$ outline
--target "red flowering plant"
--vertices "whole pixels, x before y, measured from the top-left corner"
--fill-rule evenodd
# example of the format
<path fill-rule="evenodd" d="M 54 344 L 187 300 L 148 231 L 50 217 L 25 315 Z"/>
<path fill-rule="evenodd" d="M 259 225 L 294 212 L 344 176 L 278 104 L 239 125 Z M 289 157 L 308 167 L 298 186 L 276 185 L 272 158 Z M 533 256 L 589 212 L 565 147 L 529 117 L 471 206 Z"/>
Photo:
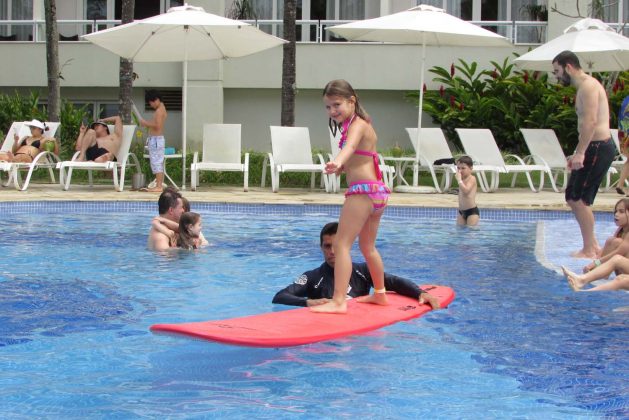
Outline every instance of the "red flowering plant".
<path fill-rule="evenodd" d="M 577 129 L 577 120 L 574 108 L 575 88 L 559 86 L 555 78 L 544 72 L 523 71 L 516 68 L 507 57 L 502 63 L 492 62 L 490 69 L 480 69 L 476 62 L 468 63 L 462 60 L 450 68 L 434 67 L 428 70 L 435 75 L 433 82 L 438 86 L 437 90 L 428 90 L 424 95 L 423 108 L 444 131 L 449 139 L 457 143 L 455 128 L 491 128 L 500 149 L 507 153 L 528 154 L 519 128 L 553 128 L 557 134 L 566 153 L 571 152 L 578 142 Z M 610 97 L 611 111 L 616 113 L 623 99 L 629 92 L 621 89 L 623 80 L 625 89 L 629 90 L 629 82 L 626 71 L 619 79 L 617 92 Z M 411 92 L 406 96 L 418 99 L 418 92 Z"/>

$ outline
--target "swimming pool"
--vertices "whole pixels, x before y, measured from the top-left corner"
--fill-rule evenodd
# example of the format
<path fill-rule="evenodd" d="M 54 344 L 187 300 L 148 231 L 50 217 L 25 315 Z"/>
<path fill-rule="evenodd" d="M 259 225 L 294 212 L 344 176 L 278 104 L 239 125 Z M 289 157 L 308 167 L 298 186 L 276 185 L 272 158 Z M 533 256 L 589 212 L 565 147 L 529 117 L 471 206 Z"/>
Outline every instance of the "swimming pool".
<path fill-rule="evenodd" d="M 456 228 L 448 209 L 388 209 L 378 242 L 387 271 L 422 282 L 442 283 L 454 288 L 458 296 L 448 309 L 364 335 L 312 345 L 282 349 L 243 348 L 151 334 L 147 328 L 154 323 L 217 319 L 287 309 L 270 304 L 273 294 L 303 272 L 322 263 L 317 238 L 321 226 L 339 214 L 336 206 L 249 206 L 192 204 L 204 217 L 204 231 L 212 246 L 200 252 L 178 252 L 159 257 L 145 250 L 146 235 L 155 204 L 140 203 L 49 203 L 0 205 L 6 216 L 1 220 L 0 305 L 0 404 L 4 418 L 136 418 L 140 417 L 331 418 L 357 416 L 385 418 L 515 418 L 626 417 L 629 413 L 627 353 L 627 313 L 613 310 L 627 305 L 626 293 L 574 294 L 559 275 L 537 263 L 535 256 L 536 218 L 545 217 L 546 232 L 556 231 L 561 243 L 571 250 L 579 240 L 564 213 L 498 212 L 478 230 Z M 610 218 L 601 215 L 600 232 L 613 231 Z"/>

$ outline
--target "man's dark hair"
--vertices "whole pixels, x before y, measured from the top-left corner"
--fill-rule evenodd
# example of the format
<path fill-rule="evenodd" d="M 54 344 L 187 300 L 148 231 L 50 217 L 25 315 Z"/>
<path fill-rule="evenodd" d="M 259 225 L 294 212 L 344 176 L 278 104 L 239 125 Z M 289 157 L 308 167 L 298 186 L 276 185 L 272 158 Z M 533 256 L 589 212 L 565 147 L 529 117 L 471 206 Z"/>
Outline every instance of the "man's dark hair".
<path fill-rule="evenodd" d="M 580 63 L 577 55 L 570 51 L 566 50 L 560 53 L 553 59 L 552 63 L 557 63 L 564 68 L 569 63 L 573 68 L 577 69 L 581 69 Z"/>
<path fill-rule="evenodd" d="M 146 102 L 151 102 L 157 99 L 160 99 L 158 100 L 162 101 L 162 97 L 160 93 L 156 90 L 152 89 L 145 91 L 145 98 Z"/>
<path fill-rule="evenodd" d="M 466 165 L 470 168 L 473 168 L 473 160 L 468 156 L 464 155 L 464 156 L 459 157 L 456 162 L 459 163 L 465 164 Z"/>
<path fill-rule="evenodd" d="M 160 195 L 158 201 L 158 211 L 160 215 L 166 214 L 170 208 L 175 208 L 178 203 L 178 199 L 182 198 L 180 193 L 174 189 L 170 188 L 166 188 Z"/>
<path fill-rule="evenodd" d="M 326 235 L 335 235 L 337 232 L 338 226 L 338 222 L 330 222 L 325 225 L 322 229 L 320 233 L 320 246 L 322 245 L 323 241 L 323 236 Z"/>

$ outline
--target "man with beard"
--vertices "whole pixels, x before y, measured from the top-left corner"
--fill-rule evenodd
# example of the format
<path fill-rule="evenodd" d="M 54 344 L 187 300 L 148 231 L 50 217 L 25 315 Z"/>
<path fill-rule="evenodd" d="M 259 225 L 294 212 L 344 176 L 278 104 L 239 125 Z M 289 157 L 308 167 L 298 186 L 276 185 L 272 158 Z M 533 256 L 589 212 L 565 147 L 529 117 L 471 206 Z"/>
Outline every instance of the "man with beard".
<path fill-rule="evenodd" d="M 575 258 L 595 258 L 599 255 L 601 250 L 594 232 L 594 217 L 591 207 L 601 182 L 606 174 L 616 154 L 616 150 L 611 137 L 609 122 L 610 117 L 607 97 L 605 90 L 598 80 L 587 74 L 581 68 L 578 57 L 572 51 L 563 51 L 553 59 L 553 73 L 564 86 L 573 85 L 577 90 L 575 104 L 578 121 L 578 143 L 573 155 L 568 158 L 567 165 L 571 173 L 565 193 L 565 199 L 575 216 L 580 228 L 583 241 L 582 249 L 572 254 Z"/>

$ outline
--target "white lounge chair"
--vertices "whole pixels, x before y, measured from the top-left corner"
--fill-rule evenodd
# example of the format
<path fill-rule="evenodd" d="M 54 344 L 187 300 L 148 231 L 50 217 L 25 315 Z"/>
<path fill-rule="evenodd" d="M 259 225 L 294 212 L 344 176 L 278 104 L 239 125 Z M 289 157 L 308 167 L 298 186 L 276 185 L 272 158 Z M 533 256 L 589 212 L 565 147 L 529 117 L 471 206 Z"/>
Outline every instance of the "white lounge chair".
<path fill-rule="evenodd" d="M 244 163 L 242 162 L 241 151 L 241 124 L 204 124 L 203 129 L 203 147 L 201 161 L 198 160 L 198 152 L 194 153 L 191 168 L 191 186 L 192 190 L 196 190 L 199 178 L 199 171 L 239 171 L 244 173 L 244 192 L 248 191 L 249 157 L 249 153 L 245 153 L 244 159 Z"/>
<path fill-rule="evenodd" d="M 88 170 L 88 174 L 89 186 L 93 185 L 92 170 L 107 171 L 112 171 L 113 175 L 113 183 L 116 190 L 121 192 L 124 188 L 125 173 L 127 166 L 135 167 L 136 173 L 141 170 L 139 162 L 134 153 L 129 152 L 130 147 L 135 133 L 136 125 L 124 125 L 122 139 L 120 147 L 116 155 L 116 160 L 104 162 L 84 161 L 77 161 L 80 153 L 78 150 L 73 156 L 72 160 L 59 162 L 56 167 L 60 170 L 60 183 L 64 190 L 68 190 L 70 186 L 72 174 L 74 170 Z M 115 128 L 113 125 L 108 125 L 110 132 L 113 132 Z"/>
<path fill-rule="evenodd" d="M 618 129 L 611 129 L 610 132 L 618 153 L 615 159 L 612 163 L 612 167 L 617 168 L 622 168 L 628 158 L 621 153 L 621 146 L 619 142 L 619 136 Z"/>
<path fill-rule="evenodd" d="M 315 188 L 315 175 L 319 173 L 326 192 L 331 192 L 330 181 L 328 175 L 323 172 L 325 167 L 325 162 L 321 154 L 317 154 L 318 163 L 313 163 L 313 159 L 308 127 L 294 127 L 270 126 L 271 135 L 272 151 L 266 155 L 263 163 L 262 174 L 261 187 L 265 186 L 267 164 L 270 168 L 271 181 L 273 193 L 279 190 L 280 173 L 285 172 L 311 172 L 311 189 Z"/>
<path fill-rule="evenodd" d="M 16 132 L 19 136 L 23 122 L 13 122 L 8 131 L 6 132 L 4 141 L 0 147 L 0 152 L 11 152 L 13 147 L 14 139 L 14 135 Z M 9 173 L 8 180 L 1 185 L 5 186 L 9 186 L 12 179 L 10 171 L 11 171 L 11 162 L 4 161 L 0 161 L 0 174 L 5 171 L 8 175 Z M 1 175 L 0 180 L 1 182 Z"/>
<path fill-rule="evenodd" d="M 424 170 L 430 172 L 435 188 L 440 193 L 447 192 L 450 188 L 452 180 L 452 175 L 456 173 L 456 165 L 452 164 L 445 164 L 435 165 L 434 162 L 441 159 L 454 159 L 444 134 L 441 128 L 422 128 L 419 143 L 419 163 L 412 157 L 413 171 L 413 185 L 418 184 L 419 171 Z M 413 150 L 417 153 L 417 138 L 418 128 L 405 128 L 410 141 L 413 146 Z M 441 181 L 439 181 L 437 173 L 441 173 Z"/>
<path fill-rule="evenodd" d="M 481 182 L 486 184 L 480 188 L 495 191 L 499 185 L 499 173 L 513 174 L 511 186 L 515 185 L 516 178 L 519 173 L 524 173 L 527 178 L 528 184 L 533 192 L 538 192 L 542 189 L 544 182 L 544 175 L 546 170 L 546 166 L 539 164 L 525 164 L 522 158 L 515 155 L 506 155 L 516 160 L 519 164 L 506 164 L 491 132 L 489 129 L 465 129 L 457 128 L 456 131 L 467 154 L 475 161 L 474 168 L 480 174 Z M 481 165 L 487 165 L 494 168 L 492 171 L 492 184 L 487 184 L 485 173 L 476 167 L 476 161 Z M 540 180 L 538 188 L 536 188 L 531 177 L 532 171 L 539 171 Z"/>
<path fill-rule="evenodd" d="M 564 191 L 567 185 L 568 177 L 570 171 L 567 167 L 567 158 L 562 149 L 556 134 L 553 129 L 525 129 L 520 129 L 531 155 L 524 158 L 525 163 L 533 162 L 536 164 L 544 165 L 554 191 L 559 192 Z M 611 185 L 611 175 L 617 173 L 613 163 L 607 174 L 605 186 L 601 189 L 608 191 Z M 557 182 L 560 175 L 562 179 L 561 185 Z"/>
<path fill-rule="evenodd" d="M 383 181 L 389 188 L 393 192 L 393 180 L 395 172 L 395 168 L 391 165 L 387 165 L 384 158 L 381 154 L 378 154 L 379 160 L 379 166 L 382 173 Z M 332 160 L 337 156 L 340 151 L 338 145 L 340 138 L 340 132 L 338 130 L 337 134 L 333 135 L 329 132 L 330 143 L 331 147 L 331 152 L 328 159 Z M 341 175 L 329 175 L 332 191 L 337 192 L 341 190 Z"/>
<path fill-rule="evenodd" d="M 52 184 L 56 182 L 53 169 L 60 160 L 58 156 L 53 152 L 44 151 L 37 154 L 30 163 L 13 162 L 13 163 L 1 165 L 0 169 L 9 172 L 9 179 L 2 186 L 9 186 L 12 182 L 17 190 L 25 191 L 28 187 L 33 173 L 36 169 L 48 169 Z M 26 122 L 20 123 L 13 123 L 11 128 L 15 127 L 20 138 L 31 135 L 30 128 L 25 124 Z M 48 129 L 44 134 L 44 137 L 55 137 L 60 124 L 59 122 L 44 122 Z M 22 181 L 21 171 L 27 171 L 26 178 Z M 11 135 L 7 135 L 13 142 L 13 135 L 10 130 Z M 6 144 L 7 138 L 4 139 Z M 8 150 L 12 150 L 10 146 Z"/>
<path fill-rule="evenodd" d="M 564 191 L 567 184 L 569 171 L 567 167 L 567 159 L 562 149 L 558 139 L 553 129 L 528 129 L 522 128 L 520 129 L 531 155 L 524 158 L 525 162 L 533 161 L 535 164 L 544 165 L 554 191 L 559 192 Z M 557 180 L 560 175 L 562 180 L 558 186 Z"/>

